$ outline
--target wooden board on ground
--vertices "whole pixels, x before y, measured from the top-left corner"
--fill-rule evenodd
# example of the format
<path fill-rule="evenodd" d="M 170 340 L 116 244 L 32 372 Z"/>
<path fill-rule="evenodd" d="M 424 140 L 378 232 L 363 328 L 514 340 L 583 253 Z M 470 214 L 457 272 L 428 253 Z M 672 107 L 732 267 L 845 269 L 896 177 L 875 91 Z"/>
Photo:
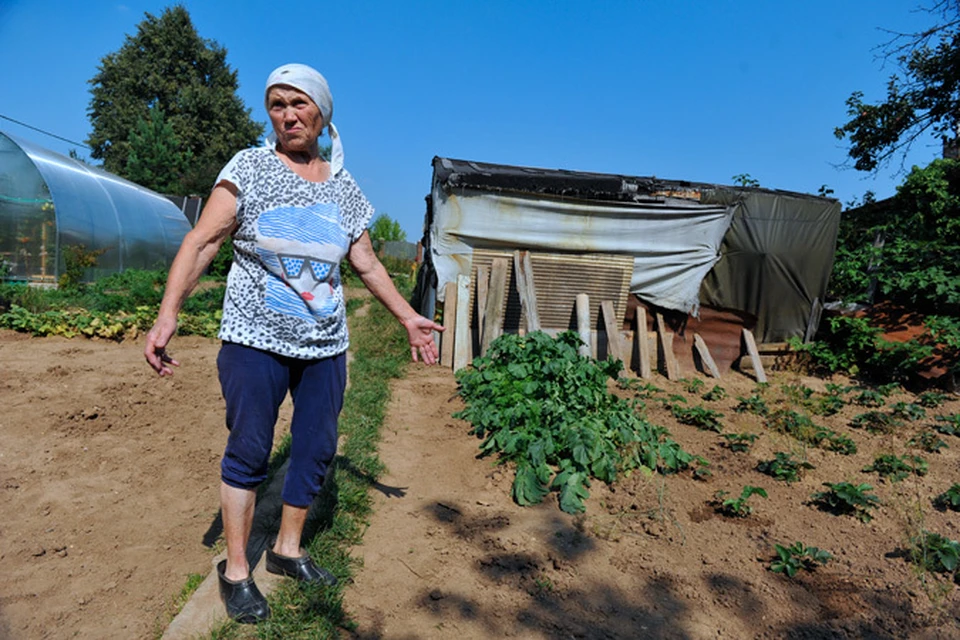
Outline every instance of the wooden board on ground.
<path fill-rule="evenodd" d="M 507 285 L 508 261 L 503 258 L 497 258 L 492 261 L 490 280 L 490 285 L 488 290 L 486 307 L 484 313 L 484 324 L 481 345 L 481 355 L 485 354 L 491 343 L 502 333 L 503 313 L 502 301 Z"/>
<path fill-rule="evenodd" d="M 754 336 L 750 330 L 743 328 L 742 333 L 744 342 L 748 356 L 752 362 L 753 368 L 757 381 L 763 383 L 767 382 L 767 378 L 758 351 Z"/>
<path fill-rule="evenodd" d="M 537 306 L 537 299 L 529 251 L 514 251 L 514 273 L 521 305 L 521 310 L 526 322 L 526 331 L 535 331 L 541 328 Z"/>
<path fill-rule="evenodd" d="M 457 371 L 467 366 L 470 359 L 470 346 L 471 336 L 469 324 L 469 291 L 470 277 L 461 274 L 457 279 L 457 293 L 455 334 L 455 347 L 453 359 L 453 370 Z"/>
<path fill-rule="evenodd" d="M 658 336 L 659 357 L 664 369 L 666 376 L 669 380 L 678 380 L 681 376 L 679 368 L 679 364 L 673 351 L 673 333 L 667 333 L 662 314 L 657 313 L 655 317 Z"/>
<path fill-rule="evenodd" d="M 705 371 L 711 376 L 718 379 L 720 378 L 720 373 L 709 351 L 707 344 L 699 334 L 694 333 L 694 345 Z"/>
<path fill-rule="evenodd" d="M 620 329 L 616 320 L 613 301 L 603 301 L 601 304 L 601 311 L 607 339 L 607 355 L 624 363 L 624 358 L 620 334 Z"/>
<path fill-rule="evenodd" d="M 583 343 L 580 347 L 578 351 L 581 356 L 589 357 L 591 353 L 591 337 L 589 296 L 586 294 L 578 294 L 576 297 L 576 311 L 577 327 L 578 333 Z"/>

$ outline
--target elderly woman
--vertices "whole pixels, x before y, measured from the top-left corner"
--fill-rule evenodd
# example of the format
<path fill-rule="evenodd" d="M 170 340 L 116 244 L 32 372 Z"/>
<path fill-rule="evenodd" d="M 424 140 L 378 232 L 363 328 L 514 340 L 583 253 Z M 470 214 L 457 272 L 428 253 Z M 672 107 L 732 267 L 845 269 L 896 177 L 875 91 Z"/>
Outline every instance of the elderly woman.
<path fill-rule="evenodd" d="M 146 338 L 145 358 L 161 376 L 173 374 L 169 365 L 179 365 L 164 350 L 176 330 L 178 312 L 225 238 L 233 233 L 235 254 L 227 285 L 219 336 L 223 342 L 217 361 L 229 435 L 221 465 L 221 506 L 228 557 L 218 565 L 220 591 L 230 617 L 241 622 L 256 622 L 269 616 L 269 607 L 252 579 L 245 552 L 252 524 L 257 486 L 265 479 L 278 409 L 289 390 L 294 404 L 290 465 L 284 480 L 282 518 L 276 542 L 267 552 L 267 571 L 310 582 L 332 585 L 336 579 L 302 551 L 300 538 L 310 504 L 318 493 L 336 449 L 337 426 L 346 380 L 347 327 L 339 264 L 345 256 L 366 286 L 406 328 L 413 361 L 436 362 L 438 352 L 431 333 L 443 328 L 416 313 L 400 295 L 374 253 L 367 229 L 374 210 L 344 166 L 342 144 L 332 120 L 333 101 L 324 76 L 308 66 L 289 63 L 270 73 L 264 98 L 273 129 L 266 147 L 241 151 L 222 169 L 198 224 L 185 238 L 173 264 L 156 322 Z M 330 161 L 319 154 L 318 138 L 326 126 L 333 143 Z"/>

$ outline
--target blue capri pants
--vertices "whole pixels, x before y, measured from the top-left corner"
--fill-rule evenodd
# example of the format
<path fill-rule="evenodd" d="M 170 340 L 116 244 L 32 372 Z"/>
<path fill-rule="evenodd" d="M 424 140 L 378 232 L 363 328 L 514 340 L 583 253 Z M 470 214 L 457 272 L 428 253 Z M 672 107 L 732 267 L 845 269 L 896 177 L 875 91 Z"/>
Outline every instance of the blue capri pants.
<path fill-rule="evenodd" d="M 304 360 L 282 356 L 235 343 L 223 342 L 217 358 L 219 377 L 226 406 L 226 425 L 230 432 L 221 465 L 221 478 L 227 485 L 242 489 L 255 489 L 266 477 L 279 408 L 289 390 L 294 406 L 291 428 L 290 461 L 281 496 L 285 503 L 298 507 L 308 507 L 318 493 L 336 452 L 338 416 L 341 410 L 346 382 L 346 353 L 318 360 Z"/>

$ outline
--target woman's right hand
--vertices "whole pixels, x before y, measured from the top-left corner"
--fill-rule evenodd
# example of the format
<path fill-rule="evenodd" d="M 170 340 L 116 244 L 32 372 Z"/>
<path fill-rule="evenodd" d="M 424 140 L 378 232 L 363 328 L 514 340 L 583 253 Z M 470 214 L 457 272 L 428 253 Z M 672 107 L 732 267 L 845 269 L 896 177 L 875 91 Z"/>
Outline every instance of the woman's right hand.
<path fill-rule="evenodd" d="M 161 377 L 173 374 L 173 370 L 167 365 L 179 366 L 179 362 L 170 357 L 166 351 L 166 347 L 176 331 L 177 325 L 176 318 L 158 318 L 147 335 L 146 344 L 144 351 L 144 355 L 148 363 Z"/>

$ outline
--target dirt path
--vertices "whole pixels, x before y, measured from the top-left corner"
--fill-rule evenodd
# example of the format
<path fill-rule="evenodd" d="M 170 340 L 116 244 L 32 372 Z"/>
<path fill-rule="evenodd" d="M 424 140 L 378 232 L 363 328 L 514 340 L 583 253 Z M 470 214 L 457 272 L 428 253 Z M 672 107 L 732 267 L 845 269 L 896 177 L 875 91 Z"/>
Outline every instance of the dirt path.
<path fill-rule="evenodd" d="M 347 594 L 346 606 L 359 624 L 356 639 L 465 638 L 960 638 L 960 597 L 955 586 L 945 596 L 923 587 L 902 554 L 909 527 L 905 514 L 921 504 L 926 527 L 957 539 L 957 517 L 931 510 L 928 497 L 957 481 L 960 443 L 953 438 L 951 452 L 932 456 L 930 475 L 920 481 L 883 485 L 859 471 L 880 450 L 904 451 L 907 435 L 873 437 L 857 432 L 861 453 L 847 457 L 811 449 L 807 454 L 818 469 L 794 485 L 781 484 L 755 471 L 756 461 L 790 445 L 781 437 L 764 435 L 749 454 L 737 454 L 720 447 L 718 435 L 677 424 L 660 409 L 651 409 L 655 422 L 668 425 L 682 446 L 711 460 L 714 476 L 707 482 L 694 481 L 689 473 L 665 478 L 634 475 L 609 490 L 595 482 L 586 517 L 567 516 L 557 508 L 555 499 L 533 508 L 519 508 L 508 498 L 513 475 L 489 459 L 476 459 L 478 440 L 467 435 L 468 425 L 449 416 L 461 407 L 451 373 L 437 369 L 412 368 L 408 377 L 396 384 L 380 454 L 389 468 L 364 545 L 357 550 L 365 565 Z M 885 503 L 871 524 L 823 513 L 803 503 L 825 480 L 871 482 Z M 836 560 L 816 572 L 788 580 L 767 570 L 775 543 L 790 544 L 797 540 L 831 550 Z M 705 504 L 719 488 L 737 492 L 746 483 L 767 488 L 769 500 L 755 499 L 756 514 L 744 520 L 722 518 Z M 734 374 L 724 381 L 732 407 L 738 394 L 748 395 L 754 387 L 751 379 Z M 725 408 L 728 421 L 742 429 L 761 433 L 756 416 L 740 416 Z M 833 416 L 828 422 L 839 429 L 858 408 L 848 407 L 846 416 Z M 681 387 L 658 378 L 655 383 L 673 393 L 685 393 Z M 960 402 L 953 400 L 946 410 L 960 411 Z M 823 386 L 822 381 L 805 379 L 806 384 Z"/>

